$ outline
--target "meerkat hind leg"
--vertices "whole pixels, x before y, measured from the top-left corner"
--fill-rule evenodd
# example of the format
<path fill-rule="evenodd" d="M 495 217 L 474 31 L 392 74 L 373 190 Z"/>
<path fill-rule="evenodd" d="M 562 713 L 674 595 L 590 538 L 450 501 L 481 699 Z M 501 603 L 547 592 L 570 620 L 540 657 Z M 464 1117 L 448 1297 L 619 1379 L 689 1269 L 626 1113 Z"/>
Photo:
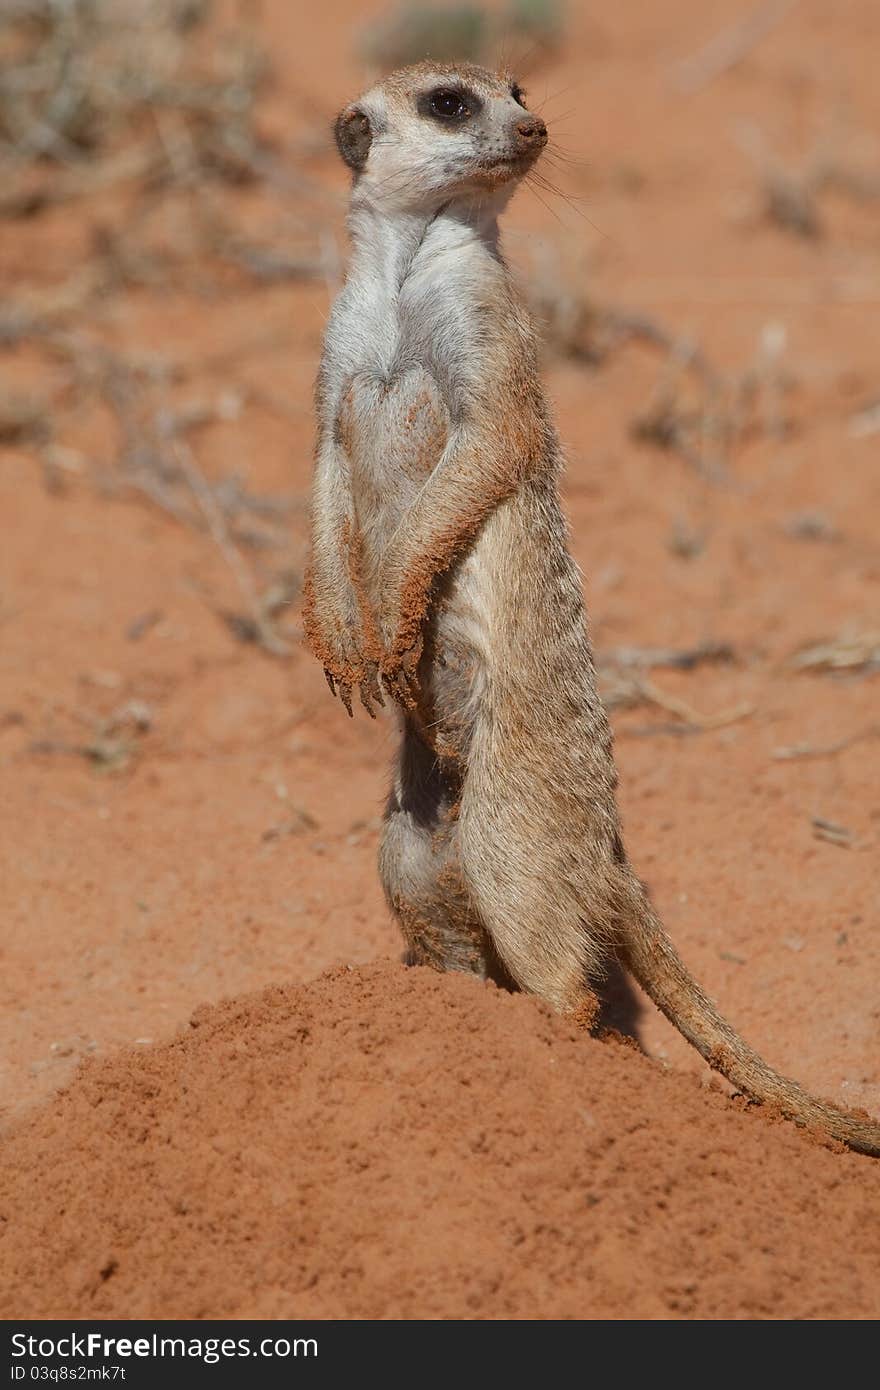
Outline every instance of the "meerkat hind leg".
<path fill-rule="evenodd" d="M 458 810 L 459 780 L 454 771 L 440 767 L 433 751 L 427 748 L 408 725 L 402 742 L 399 765 L 387 807 L 379 857 L 380 874 L 387 899 L 401 927 L 406 946 L 405 961 L 409 964 L 426 964 L 440 970 L 458 970 L 509 983 L 488 936 L 474 914 L 460 869 L 458 846 Z"/>
<path fill-rule="evenodd" d="M 590 1027 L 597 1021 L 599 1004 L 593 985 L 604 978 L 606 957 L 600 920 L 608 914 L 598 875 L 592 913 L 581 885 L 580 847 L 571 856 L 571 837 L 562 832 L 538 835 L 532 822 L 515 812 L 517 796 L 503 792 L 504 760 L 495 756 L 488 774 L 478 747 L 473 747 L 459 825 L 461 863 L 470 901 L 489 935 L 500 960 L 519 988 L 537 996 L 559 1011 Z"/>

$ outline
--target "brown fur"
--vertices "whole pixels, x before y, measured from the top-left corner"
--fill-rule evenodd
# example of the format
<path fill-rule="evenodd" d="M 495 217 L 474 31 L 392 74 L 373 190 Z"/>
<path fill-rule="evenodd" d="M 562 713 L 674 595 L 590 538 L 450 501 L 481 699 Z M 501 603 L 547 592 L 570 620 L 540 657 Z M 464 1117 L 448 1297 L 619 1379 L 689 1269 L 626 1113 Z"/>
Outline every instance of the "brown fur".
<path fill-rule="evenodd" d="M 558 491 L 559 449 L 539 379 L 535 337 L 480 203 L 480 150 L 491 145 L 493 168 L 508 136 L 515 151 L 519 107 L 503 77 L 468 67 L 440 68 L 427 64 L 395 75 L 361 100 L 376 125 L 423 139 L 408 102 L 415 90 L 453 75 L 476 88 L 485 107 L 465 148 L 443 135 L 440 148 L 474 150 L 472 179 L 463 160 L 455 174 L 456 203 L 398 224 L 413 246 L 393 278 L 370 260 L 372 239 L 385 237 L 393 252 L 399 202 L 386 217 L 381 209 L 383 148 L 400 163 L 402 138 L 377 140 L 355 189 L 352 222 L 359 298 L 339 298 L 339 322 L 331 321 L 318 393 L 319 429 L 312 567 L 306 590 L 306 638 L 349 708 L 355 686 L 370 712 L 378 692 L 377 672 L 400 708 L 401 746 L 380 852 L 381 879 L 413 960 L 510 981 L 583 1020 L 595 1019 L 592 989 L 614 955 L 623 960 L 664 1013 L 708 1061 L 745 1092 L 796 1120 L 868 1153 L 880 1153 L 880 1126 L 817 1100 L 769 1068 L 725 1021 L 680 960 L 628 862 L 620 831 L 610 727 L 597 690 L 579 577 L 568 550 Z M 375 344 L 358 319 L 373 290 L 376 276 Z"/>

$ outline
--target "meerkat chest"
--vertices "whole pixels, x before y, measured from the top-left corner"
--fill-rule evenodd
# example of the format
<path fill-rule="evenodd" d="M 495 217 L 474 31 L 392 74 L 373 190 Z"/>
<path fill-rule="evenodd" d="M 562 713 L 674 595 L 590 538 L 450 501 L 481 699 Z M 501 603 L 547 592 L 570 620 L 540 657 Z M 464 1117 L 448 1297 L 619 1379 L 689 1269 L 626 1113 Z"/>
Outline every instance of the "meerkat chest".
<path fill-rule="evenodd" d="M 420 364 L 411 364 L 387 378 L 369 370 L 352 373 L 342 384 L 336 421 L 337 436 L 350 463 L 353 481 L 359 491 L 398 494 L 403 505 L 432 470 L 447 444 L 453 422 L 440 385 L 430 371 Z"/>
<path fill-rule="evenodd" d="M 419 365 L 411 365 L 388 380 L 368 371 L 352 373 L 342 385 L 335 424 L 336 436 L 346 458 L 359 543 L 362 579 L 373 602 L 380 603 L 380 576 L 384 554 L 407 509 L 442 455 L 451 431 L 451 418 L 440 388 L 430 372 Z"/>
<path fill-rule="evenodd" d="M 403 273 L 369 263 L 355 271 L 336 307 L 327 340 L 327 354 L 337 388 L 334 405 L 336 435 L 356 474 L 386 489 L 400 489 L 404 497 L 411 487 L 420 485 L 438 461 L 463 410 L 468 372 L 476 350 L 473 303 L 468 293 L 469 250 L 450 246 L 448 236 L 439 230 L 429 234 Z"/>
<path fill-rule="evenodd" d="M 343 294 L 328 335 L 328 354 L 336 387 L 332 424 L 334 435 L 347 460 L 354 502 L 368 551 L 377 559 L 413 498 L 441 459 L 462 414 L 464 397 L 463 366 L 473 334 L 468 298 L 456 281 L 462 267 L 451 264 L 454 258 L 431 243 L 414 258 L 401 282 L 370 270 L 355 274 Z"/>

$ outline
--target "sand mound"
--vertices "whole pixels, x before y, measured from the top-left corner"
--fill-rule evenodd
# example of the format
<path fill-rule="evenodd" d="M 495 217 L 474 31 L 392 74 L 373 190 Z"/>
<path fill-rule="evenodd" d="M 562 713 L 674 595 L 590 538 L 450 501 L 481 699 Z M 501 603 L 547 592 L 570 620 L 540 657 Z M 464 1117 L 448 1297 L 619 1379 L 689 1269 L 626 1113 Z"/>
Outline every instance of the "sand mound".
<path fill-rule="evenodd" d="M 506 995 L 469 979 L 381 965 L 335 972 L 306 987 L 277 988 L 196 1013 L 189 1029 L 170 1044 L 85 1064 L 68 1090 L 6 1137 L 0 1162 L 0 1260 L 5 1272 L 0 1312 L 4 1317 L 165 1317 L 850 1318 L 880 1315 L 880 1162 L 822 1149 L 786 1123 L 771 1121 L 623 1047 L 587 1039 L 528 999 Z"/>

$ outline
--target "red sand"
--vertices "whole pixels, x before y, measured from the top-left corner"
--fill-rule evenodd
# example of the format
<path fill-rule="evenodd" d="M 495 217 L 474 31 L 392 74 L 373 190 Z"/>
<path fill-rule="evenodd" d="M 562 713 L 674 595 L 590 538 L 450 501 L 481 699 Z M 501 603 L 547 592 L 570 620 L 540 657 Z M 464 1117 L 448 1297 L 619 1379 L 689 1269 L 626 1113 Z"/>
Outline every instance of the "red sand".
<path fill-rule="evenodd" d="M 7 1317 L 638 1318 L 866 1318 L 880 1315 L 880 1164 L 824 1150 L 789 1125 L 750 1111 L 627 1048 L 586 1038 L 535 1003 L 465 978 L 380 965 L 334 972 L 305 987 L 278 988 L 197 1012 L 186 1032 L 164 1046 L 87 1063 L 69 1089 L 7 1139 L 0 1163 L 1 1260 L 6 1273 L 0 1313 Z"/>
<path fill-rule="evenodd" d="M 153 507 L 109 497 L 94 482 L 115 474 L 114 422 L 89 402 L 67 413 L 57 440 L 84 460 L 55 492 L 26 448 L 0 448 L 0 1060 L 7 1257 L 21 1282 L 4 1282 L 8 1313 L 407 1312 L 543 1315 L 876 1316 L 880 1165 L 835 1154 L 697 1087 L 698 1057 L 648 1004 L 630 1020 L 645 1049 L 682 1073 L 572 1035 L 530 1003 L 382 965 L 309 983 L 328 969 L 384 961 L 401 950 L 375 873 L 378 828 L 395 736 L 386 721 L 348 720 L 300 643 L 283 663 L 238 642 L 216 613 L 242 609 L 241 593 L 215 545 Z M 568 161 L 550 173 L 576 205 L 520 192 L 505 222 L 505 247 L 524 269 L 537 248 L 582 292 L 690 335 L 725 374 L 752 365 L 769 324 L 785 328 L 789 433 L 744 441 L 723 487 L 629 433 L 664 371 L 658 353 L 632 346 L 599 370 L 549 359 L 545 375 L 568 456 L 564 498 L 600 658 L 617 647 L 688 647 L 707 639 L 731 643 L 734 662 L 653 673 L 657 688 L 708 716 L 749 704 L 750 717 L 686 737 L 663 709 L 613 712 L 627 846 L 685 960 L 739 1030 L 773 1065 L 836 1102 L 880 1114 L 879 676 L 792 673 L 788 659 L 803 644 L 878 628 L 879 438 L 851 426 L 880 396 L 876 335 L 880 255 L 877 206 L 831 189 L 820 198 L 823 236 L 798 240 L 759 216 L 757 169 L 740 145 L 741 122 L 752 123 L 789 170 L 801 168 L 834 126 L 842 165 L 869 173 L 878 167 L 877 0 L 802 0 L 744 62 L 691 97 L 676 93 L 675 64 L 743 14 L 742 0 L 666 0 L 663 6 L 574 6 L 559 58 L 526 79 Z M 237 474 L 254 495 L 294 497 L 289 554 L 246 553 L 261 589 L 283 565 L 302 572 L 312 443 L 311 391 L 330 291 L 322 282 L 234 286 L 213 297 L 174 283 L 118 286 L 75 330 L 126 352 L 175 364 L 179 405 L 239 394 L 241 417 L 199 430 L 192 444 L 208 478 Z M 342 250 L 347 175 L 329 145 L 331 117 L 366 80 L 354 56 L 353 29 L 386 0 L 339 0 L 309 9 L 263 0 L 259 21 L 276 77 L 260 100 L 260 118 L 295 171 L 299 139 L 326 146 L 307 166 L 327 195 L 314 201 L 246 187 L 231 193 L 246 226 L 315 224 Z M 115 191 L 0 224 L 0 289 L 52 293 L 120 213 Z M 128 701 L 148 705 L 152 721 L 125 767 L 102 771 L 75 750 Z M 28 345 L 2 350 L 3 389 L 46 392 L 46 362 Z M 285 990 L 206 1014 L 200 1029 L 169 1045 L 194 1008 L 283 982 Z M 843 844 L 815 837 L 814 817 L 846 827 Z M 825 518 L 817 540 L 791 533 L 803 514 Z"/>

